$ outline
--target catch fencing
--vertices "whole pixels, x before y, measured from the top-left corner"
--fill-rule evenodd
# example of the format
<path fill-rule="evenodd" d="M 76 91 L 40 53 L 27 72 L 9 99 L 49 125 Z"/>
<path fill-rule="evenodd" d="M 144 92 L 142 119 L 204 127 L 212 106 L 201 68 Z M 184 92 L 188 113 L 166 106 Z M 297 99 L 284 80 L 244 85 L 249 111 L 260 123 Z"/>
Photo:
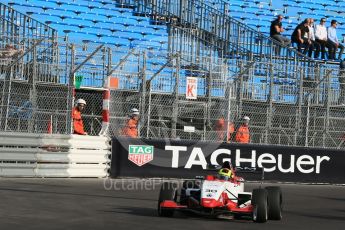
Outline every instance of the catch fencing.
<path fill-rule="evenodd" d="M 102 116 L 102 93 L 105 85 L 111 85 L 110 126 L 108 135 L 115 136 L 121 135 L 131 107 L 140 110 L 139 132 L 141 137 L 220 141 L 225 141 L 220 136 L 227 136 L 227 128 L 222 129 L 223 135 L 216 128 L 218 120 L 223 116 L 225 123 L 232 122 L 238 127 L 244 115 L 251 117 L 250 127 L 252 143 L 298 146 L 341 147 L 343 143 L 344 112 L 342 104 L 343 88 L 337 66 L 316 64 L 308 66 L 298 64 L 286 66 L 285 62 L 263 62 L 252 60 L 231 59 L 205 55 L 189 57 L 187 53 L 140 49 L 123 49 L 113 46 L 105 46 L 93 43 L 73 44 L 67 40 L 59 45 L 59 62 L 54 73 L 48 70 L 47 76 L 40 68 L 41 61 L 35 58 L 30 62 L 22 62 L 23 66 L 32 65 L 18 72 L 17 62 L 12 62 L 3 74 L 0 81 L 1 97 L 1 130 L 9 132 L 50 133 L 70 134 L 71 130 L 71 111 L 74 98 L 84 98 L 87 102 L 86 109 L 83 113 L 86 131 L 92 135 L 98 135 L 101 128 Z M 196 80 L 196 99 L 186 99 L 187 81 L 190 77 Z M 22 57 L 36 51 L 41 42 L 25 51 Z M 76 84 L 77 77 L 81 79 L 80 89 Z M 76 86 L 76 95 L 72 92 Z"/>
<path fill-rule="evenodd" d="M 222 59 L 203 60 L 198 63 L 188 63 L 183 60 L 184 54 L 174 56 L 165 54 L 150 52 L 133 51 L 112 75 L 119 80 L 119 89 L 111 89 L 111 122 L 110 135 L 115 136 L 120 135 L 130 109 L 134 107 L 140 109 L 141 117 L 139 124 L 140 136 L 148 138 L 164 138 L 217 141 L 225 141 L 219 138 L 219 131 L 216 127 L 218 121 L 222 116 L 226 122 L 233 122 L 237 128 L 241 123 L 241 118 L 246 115 L 251 118 L 250 124 L 251 138 L 251 143 L 297 146 L 332 147 L 341 147 L 343 143 L 344 112 L 341 103 L 341 84 L 339 84 L 339 68 L 327 68 L 321 65 L 306 67 L 297 65 L 287 71 L 283 69 L 284 63 L 277 63 L 257 62 Z M 197 81 L 197 99 L 186 99 L 186 79 L 191 76 L 196 77 Z M 162 65 L 152 65 L 150 56 L 155 56 L 155 62 Z M 222 137 L 227 136 L 227 129 L 225 124 Z M 205 59 L 208 57 L 200 57 L 195 60 Z M 209 66 L 203 66 L 202 63 L 209 63 Z M 230 75 L 233 69 L 236 74 Z M 192 126 L 193 132 L 187 129 Z M 159 54 L 164 58 L 159 58 Z"/>

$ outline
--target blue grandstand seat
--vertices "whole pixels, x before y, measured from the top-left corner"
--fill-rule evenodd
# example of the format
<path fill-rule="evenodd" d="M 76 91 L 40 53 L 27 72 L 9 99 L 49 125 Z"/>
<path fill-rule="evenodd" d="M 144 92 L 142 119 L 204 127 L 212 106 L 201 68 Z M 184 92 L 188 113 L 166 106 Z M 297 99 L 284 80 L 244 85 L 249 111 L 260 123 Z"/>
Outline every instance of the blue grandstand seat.
<path fill-rule="evenodd" d="M 135 10 L 131 8 L 122 8 L 111 0 L 80 0 L 76 1 L 66 0 L 4 0 L 5 3 L 11 2 L 14 8 L 24 13 L 28 13 L 37 20 L 49 23 L 52 27 L 58 29 L 60 36 L 66 34 L 62 31 L 69 31 L 68 35 L 71 42 L 81 42 L 81 40 L 90 40 L 90 42 L 113 44 L 117 46 L 125 46 L 128 48 L 137 46 L 157 50 L 166 50 L 168 40 L 167 25 L 154 25 L 150 24 L 151 18 L 134 15 Z M 319 17 L 328 16 L 330 19 L 335 18 L 341 23 L 345 23 L 345 18 L 339 13 L 339 9 L 345 6 L 345 2 L 340 2 L 336 3 L 330 0 L 318 0 L 312 1 L 302 0 L 298 3 L 293 0 L 284 0 L 286 11 L 284 14 L 287 18 L 283 22 L 285 28 L 287 28 L 285 35 L 290 35 L 297 24 L 305 17 Z M 270 5 L 268 0 L 256 1 L 244 0 L 223 0 L 229 2 L 229 10 L 231 15 L 252 27 L 268 35 L 271 22 L 278 13 L 282 13 L 282 6 L 274 1 Z M 148 67 L 155 71 L 162 63 L 161 59 L 156 57 L 152 57 L 151 63 L 148 63 Z M 120 85 L 123 85 L 129 89 L 137 87 L 137 81 L 134 83 L 123 78 Z M 292 85 L 296 82 L 288 82 L 275 75 L 275 84 L 280 85 Z M 212 96 L 224 95 L 223 89 L 215 88 L 212 92 Z M 93 78 L 86 78 L 87 84 L 91 84 L 100 85 L 99 81 Z M 254 81 L 259 83 L 264 78 L 259 78 L 264 75 L 266 71 L 262 70 Z M 204 1 L 214 7 L 224 7 L 211 0 Z M 339 27 L 338 31 L 338 35 L 345 34 L 345 28 Z M 162 83 L 161 87 L 163 91 L 168 88 Z M 230 72 L 236 73 L 239 69 L 233 68 Z M 189 74 L 194 74 L 182 72 L 182 78 Z M 200 94 L 205 95 L 205 93 L 199 88 Z M 119 57 L 114 57 L 113 60 L 119 59 Z"/>
<path fill-rule="evenodd" d="M 5 3 L 9 3 L 17 10 L 24 13 L 28 13 L 34 18 L 48 24 L 59 31 L 59 36 L 68 34 L 70 42 L 81 42 L 81 40 L 89 40 L 94 43 L 105 43 L 117 46 L 133 47 L 137 46 L 155 50 L 166 49 L 167 39 L 167 27 L 164 25 L 151 25 L 148 17 L 137 16 L 133 15 L 134 10 L 130 8 L 119 8 L 112 0 L 104 1 L 98 1 L 80 0 L 76 1 L 64 0 L 34 0 L 30 1 L 24 0 L 8 1 L 4 0 Z M 100 85 L 94 81 L 90 83 L 91 80 L 87 83 Z M 113 60 L 118 59 L 114 56 Z M 133 87 L 127 85 L 128 88 Z M 63 78 L 61 81 L 65 81 Z"/>

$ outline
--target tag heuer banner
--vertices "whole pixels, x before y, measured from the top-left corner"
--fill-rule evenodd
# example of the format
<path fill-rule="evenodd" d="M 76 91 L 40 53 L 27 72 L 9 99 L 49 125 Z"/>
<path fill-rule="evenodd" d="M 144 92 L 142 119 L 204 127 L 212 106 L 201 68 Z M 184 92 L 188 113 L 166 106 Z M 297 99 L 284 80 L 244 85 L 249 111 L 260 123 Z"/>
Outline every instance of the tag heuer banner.
<path fill-rule="evenodd" d="M 112 153 L 111 176 L 138 177 L 159 177 L 182 178 L 192 178 L 205 175 L 217 173 L 214 171 L 207 171 L 208 165 L 220 165 L 225 161 L 231 161 L 234 167 L 243 167 L 264 168 L 266 180 L 288 182 L 332 183 L 345 184 L 345 150 L 309 148 L 301 147 L 275 146 L 244 144 L 207 142 L 201 141 L 190 141 L 162 139 L 156 140 L 150 139 L 114 138 L 112 142 Z M 249 175 L 242 175 L 248 180 L 261 180 L 260 175 Z"/>

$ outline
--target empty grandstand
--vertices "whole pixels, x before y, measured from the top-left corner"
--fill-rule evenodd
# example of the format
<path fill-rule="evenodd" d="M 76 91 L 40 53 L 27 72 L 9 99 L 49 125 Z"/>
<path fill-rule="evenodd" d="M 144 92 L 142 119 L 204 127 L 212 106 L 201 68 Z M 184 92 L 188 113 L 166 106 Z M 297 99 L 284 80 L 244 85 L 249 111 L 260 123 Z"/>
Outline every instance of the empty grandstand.
<path fill-rule="evenodd" d="M 101 127 L 102 95 L 105 86 L 110 86 L 111 94 L 109 136 L 118 135 L 131 108 L 135 107 L 140 110 L 140 136 L 150 138 L 174 138 L 216 141 L 215 122 L 222 116 L 237 124 L 245 114 L 251 118 L 252 143 L 301 146 L 338 147 L 342 141 L 344 118 L 344 108 L 339 100 L 340 94 L 338 63 L 316 61 L 301 54 L 291 47 L 283 47 L 268 36 L 270 21 L 278 14 L 284 14 L 287 20 L 287 28 L 293 28 L 305 17 L 320 17 L 335 18 L 340 22 L 345 21 L 335 10 L 344 3 L 329 0 L 321 3 L 306 1 L 283 1 L 284 5 L 278 6 L 272 1 L 245 1 L 205 0 L 183 1 L 159 0 L 80 0 L 76 1 L 62 0 L 7 0 L 0 4 L 1 41 L 0 46 L 4 52 L 6 45 L 11 44 L 20 52 L 12 58 L 1 56 L 1 76 L 0 80 L 1 98 L 1 131 L 10 131 L 42 133 L 47 132 L 47 128 L 52 122 L 54 133 L 70 133 L 71 115 L 76 77 L 81 80 L 81 87 L 77 86 L 76 96 L 85 98 L 88 102 L 85 119 L 86 127 L 90 134 L 97 135 Z M 197 78 L 197 95 L 195 99 L 186 99 L 186 82 L 189 77 Z M 187 126 L 195 127 L 195 132 L 184 132 Z M 276 48 L 282 48 L 277 56 Z M 293 32 L 288 29 L 287 34 Z"/>

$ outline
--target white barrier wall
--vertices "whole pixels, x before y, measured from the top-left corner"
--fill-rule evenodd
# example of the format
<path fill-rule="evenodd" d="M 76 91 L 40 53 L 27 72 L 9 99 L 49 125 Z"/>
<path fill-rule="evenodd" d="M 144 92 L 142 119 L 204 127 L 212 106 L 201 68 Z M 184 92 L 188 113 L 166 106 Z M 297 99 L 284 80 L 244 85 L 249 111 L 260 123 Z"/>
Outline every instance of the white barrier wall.
<path fill-rule="evenodd" d="M 108 171 L 110 162 L 111 150 L 110 138 L 102 136 L 93 136 L 46 134 L 12 133 L 0 132 L 0 176 L 7 177 L 104 177 L 108 176 Z"/>

